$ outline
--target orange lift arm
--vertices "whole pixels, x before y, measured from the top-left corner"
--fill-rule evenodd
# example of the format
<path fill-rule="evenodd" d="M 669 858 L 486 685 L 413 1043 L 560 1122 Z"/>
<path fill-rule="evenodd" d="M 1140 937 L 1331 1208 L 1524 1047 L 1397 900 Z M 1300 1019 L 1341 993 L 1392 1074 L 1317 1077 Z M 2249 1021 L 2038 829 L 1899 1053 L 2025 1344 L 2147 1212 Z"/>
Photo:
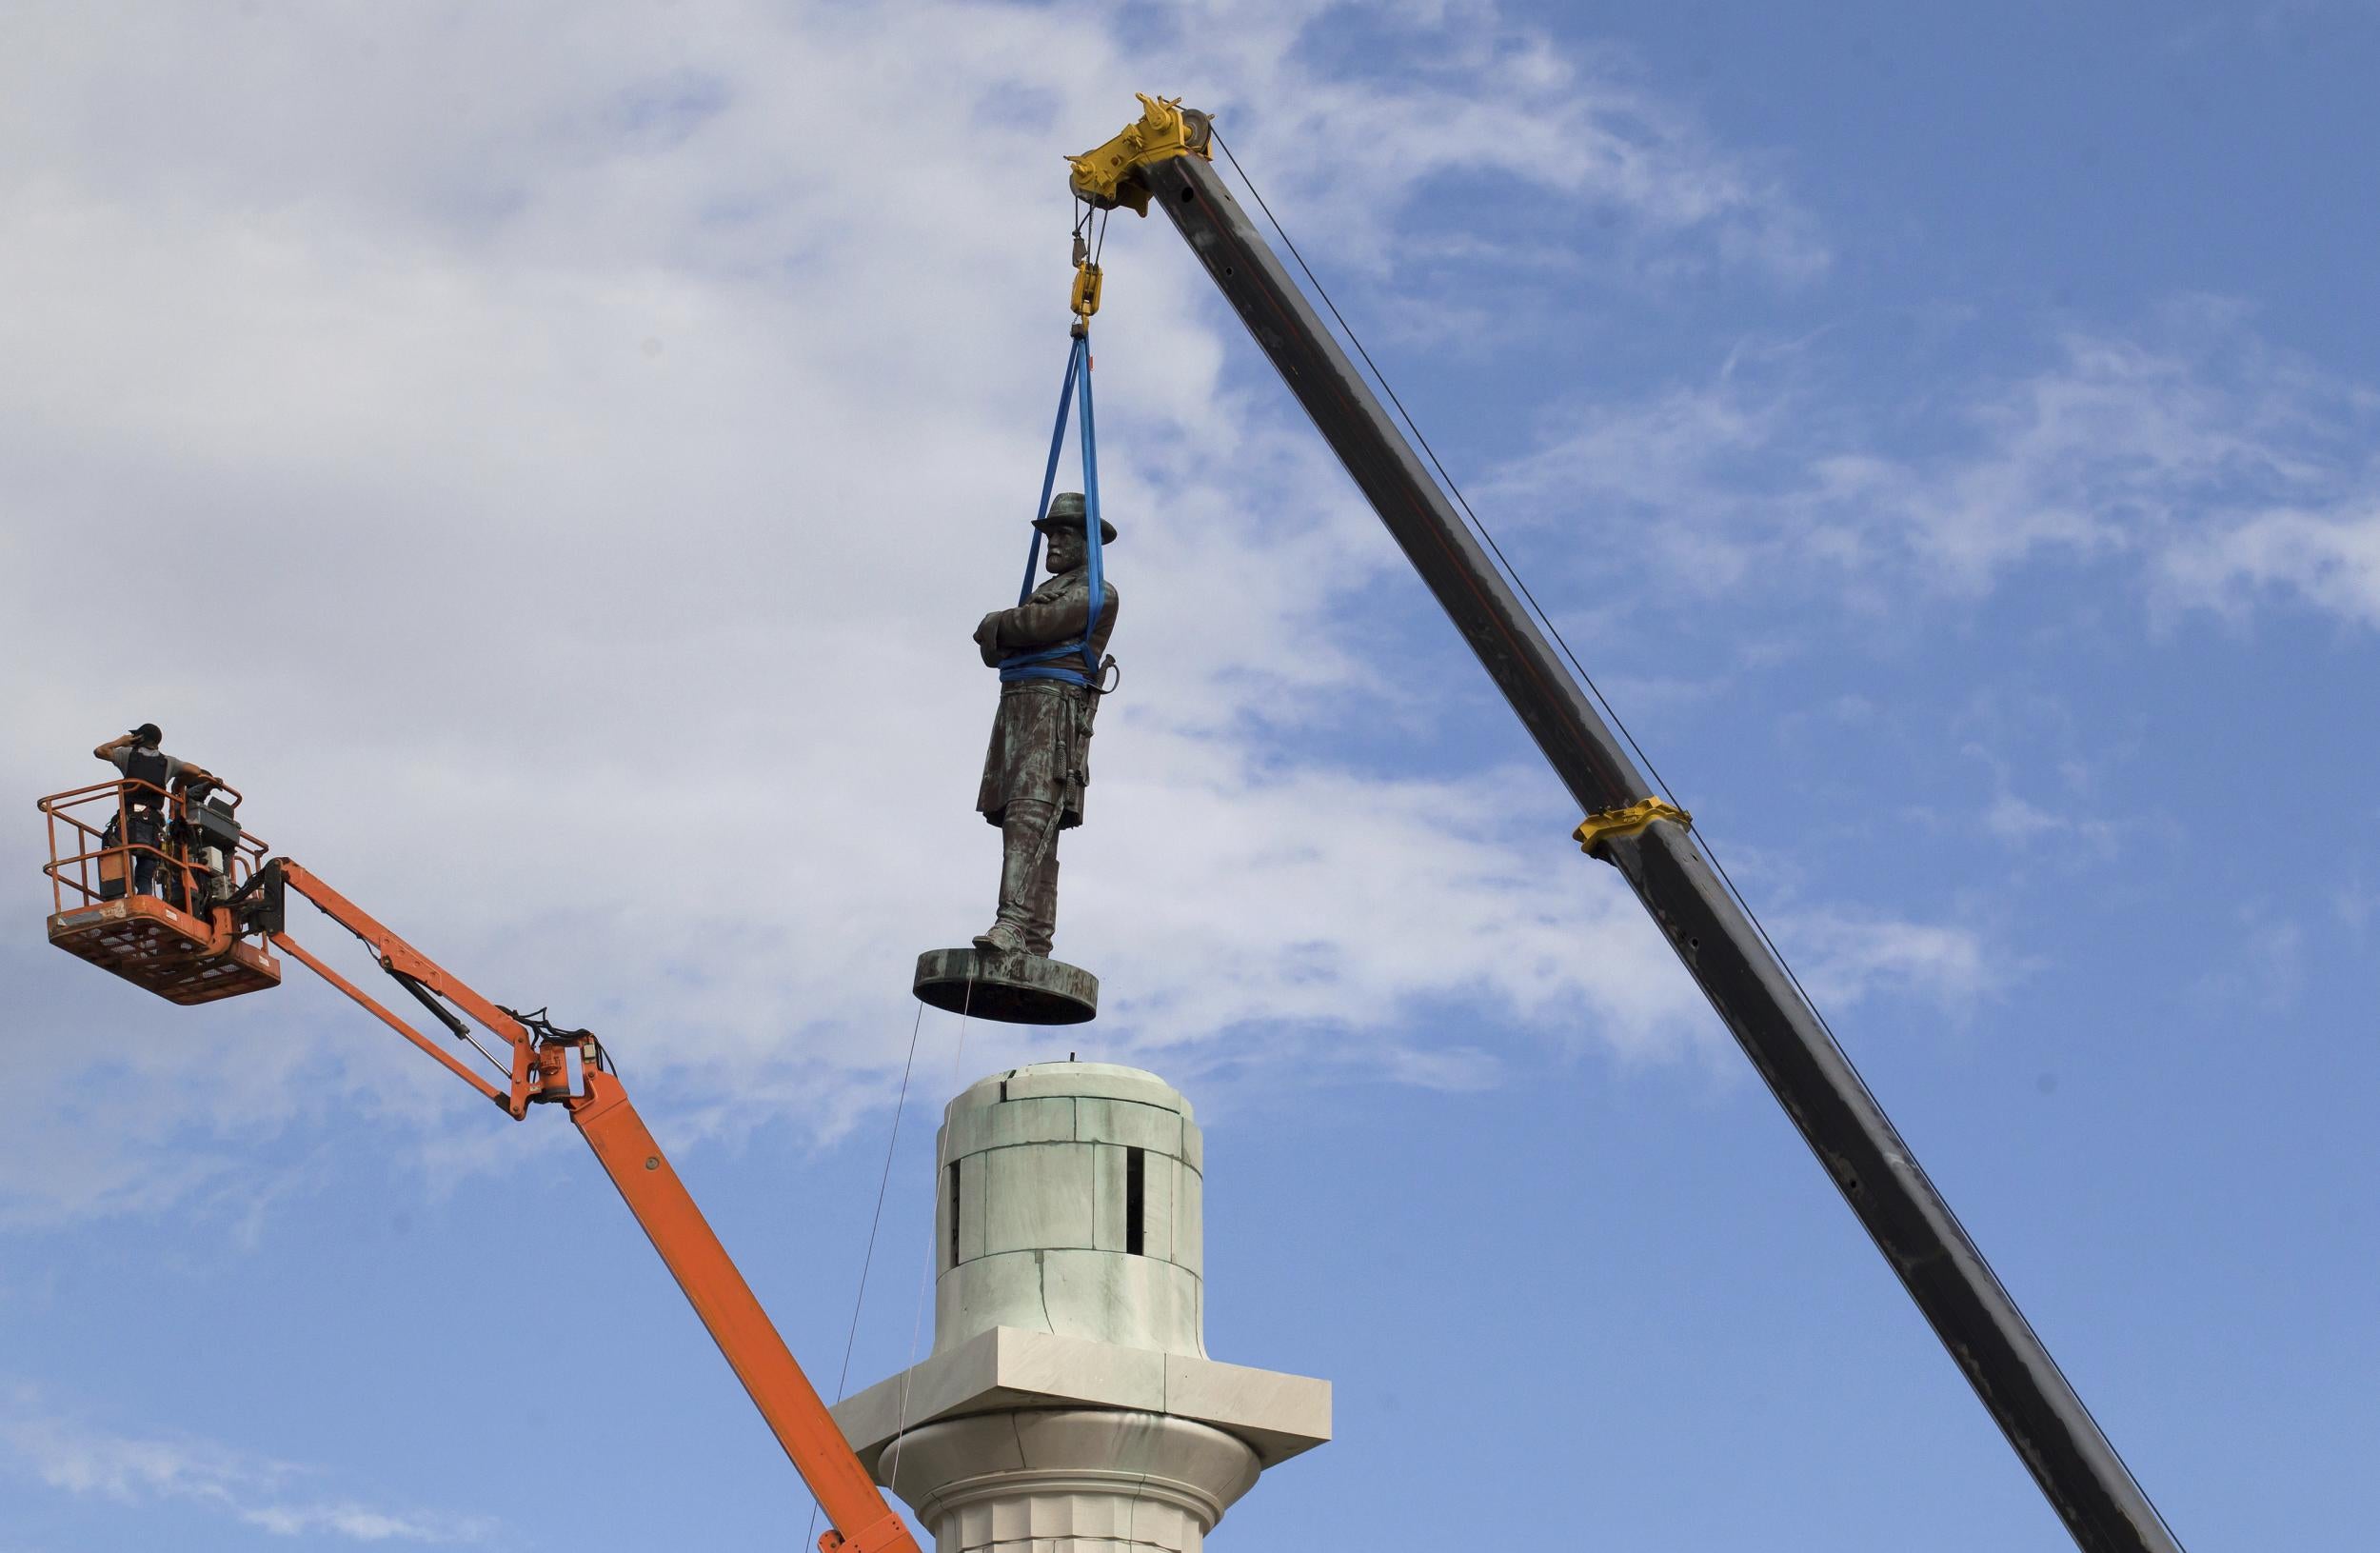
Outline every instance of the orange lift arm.
<path fill-rule="evenodd" d="M 305 868 L 284 858 L 268 861 L 255 879 L 261 894 L 255 920 L 271 943 L 310 968 L 517 1119 L 535 1103 L 562 1104 L 645 1233 L 831 1523 L 819 1542 L 823 1553 L 918 1553 L 914 1539 L 850 1448 L 818 1394 L 636 1110 L 591 1032 L 556 1029 L 539 1014 L 525 1015 L 487 1001 Z M 383 967 L 460 1037 L 469 1033 L 447 1004 L 509 1045 L 509 1085 L 499 1088 L 298 944 L 286 932 L 285 890 L 298 892 L 367 944 Z"/>

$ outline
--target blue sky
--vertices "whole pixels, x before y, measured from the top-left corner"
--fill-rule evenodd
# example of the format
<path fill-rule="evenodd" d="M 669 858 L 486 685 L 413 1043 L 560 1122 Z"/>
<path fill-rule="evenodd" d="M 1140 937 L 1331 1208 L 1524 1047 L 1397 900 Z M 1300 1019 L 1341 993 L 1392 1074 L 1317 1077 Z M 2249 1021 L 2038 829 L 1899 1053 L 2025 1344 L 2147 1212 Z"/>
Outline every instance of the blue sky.
<path fill-rule="evenodd" d="M 0 574 L 0 773 L 20 802 L 93 777 L 90 744 L 144 717 L 249 794 L 249 823 L 488 992 L 601 1028 L 696 1192 L 814 1377 L 835 1379 L 912 1024 L 908 962 L 982 926 L 995 850 L 968 806 L 990 696 L 964 633 L 1012 583 L 1064 341 L 1062 152 L 1104 139 L 1150 89 L 1207 106 L 1470 494 L 1809 981 L 1873 1086 L 2189 1546 L 2355 1546 L 2374 1444 L 2373 975 L 2380 847 L 2369 685 L 2380 664 L 2380 326 L 2363 303 L 2380 227 L 2366 159 L 2380 17 L 2369 4 L 1949 8 L 1697 6 L 746 7 L 684 4 L 476 11 L 15 7 L 4 43 Z M 931 1111 L 982 1071 L 1067 1051 L 1150 1065 L 1190 1093 L 1208 1130 L 1209 1351 L 1336 1382 L 1339 1439 L 1274 1474 L 1220 1528 L 1219 1547 L 1422 1547 L 1482 1535 L 1669 1549 L 2059 1547 L 2058 1526 L 1802 1146 L 1609 871 L 1577 856 L 1559 790 L 1169 229 L 1111 229 L 1099 397 L 1126 688 L 1102 718 L 1089 826 L 1070 842 L 1060 950 L 1103 977 L 1102 1021 L 1050 1042 L 927 1014 L 851 1370 L 855 1389 L 907 1362 L 929 1230 Z M 46 948 L 32 825 L 0 838 L 24 914 L 0 970 L 0 1553 L 444 1544 L 507 1549 L 783 1545 L 808 1503 L 595 1167 L 555 1118 L 510 1126 L 319 986 L 180 1012 Z"/>

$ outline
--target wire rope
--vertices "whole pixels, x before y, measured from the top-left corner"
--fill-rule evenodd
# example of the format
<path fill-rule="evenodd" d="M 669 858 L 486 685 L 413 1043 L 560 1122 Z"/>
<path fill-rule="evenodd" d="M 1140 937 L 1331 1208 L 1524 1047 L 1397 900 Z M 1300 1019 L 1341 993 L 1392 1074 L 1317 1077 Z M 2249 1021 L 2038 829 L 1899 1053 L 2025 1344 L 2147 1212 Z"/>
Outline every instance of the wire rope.
<path fill-rule="evenodd" d="M 853 1312 L 841 1364 L 834 1400 L 839 1404 L 845 1396 L 848 1375 L 879 1232 L 919 1039 L 924 1006 L 921 1001 L 910 1037 L 873 1214 L 860 1274 Z M 803 1546 L 815 1546 L 816 1524 L 820 1507 L 814 1496 Z"/>
<path fill-rule="evenodd" d="M 1676 801 L 1678 789 L 1668 783 L 1529 587 L 1526 581 L 1465 497 L 1411 414 L 1219 131 L 1212 136 L 1238 176 L 1429 461 L 1467 522 L 1558 647 L 1572 668 L 1644 767 L 1658 791 Z M 1873 1095 L 1854 1060 L 1835 1033 L 1827 1018 L 1725 866 L 1708 834 L 1696 827 L 1702 850 L 1728 892 L 1862 1089 Z M 1998 1279 L 1950 1205 L 1936 1192 L 1934 1197 L 1973 1249 L 1996 1286 Z M 2012 1298 L 2009 1304 L 2047 1358 L 2049 1352 Z M 2140 1487 L 2141 1496 L 2170 1538 L 2172 1533 L 2162 1513 Z M 2101 1438 L 2121 1464 L 2122 1458 L 2101 1428 Z M 2077 1404 L 2090 1418 L 2089 1406 L 2074 1393 Z M 2066 1379 L 2052 1356 L 2051 1366 Z"/>
<path fill-rule="evenodd" d="M 922 1314 L 934 1269 L 941 1253 L 941 1238 L 936 1235 L 921 1271 L 907 1359 L 902 1369 L 897 1405 L 896 1430 L 885 1478 L 887 1484 L 897 1484 L 899 1465 L 905 1437 L 911 1374 L 915 1367 L 918 1342 L 922 1331 Z M 971 969 L 963 996 L 952 1063 L 952 1094 L 957 1095 L 972 1003 L 974 978 Z M 948 1125 L 939 1130 L 933 1185 L 935 1209 L 938 1215 L 950 1139 Z M 954 1227 L 957 1222 L 958 1204 L 952 1206 Z"/>
<path fill-rule="evenodd" d="M 1573 669 L 1643 767 L 1656 789 L 1674 799 L 1678 790 L 1667 781 L 1588 670 L 1486 525 L 1478 516 L 1416 421 L 1231 150 L 1219 130 L 1214 139 L 1320 299 L 1430 462 L 1468 523 L 1563 654 Z M 1702 848 L 1727 889 L 1815 1017 L 1833 1040 L 1834 1033 L 1790 964 L 1726 869 L 1707 834 L 1702 835 Z"/>

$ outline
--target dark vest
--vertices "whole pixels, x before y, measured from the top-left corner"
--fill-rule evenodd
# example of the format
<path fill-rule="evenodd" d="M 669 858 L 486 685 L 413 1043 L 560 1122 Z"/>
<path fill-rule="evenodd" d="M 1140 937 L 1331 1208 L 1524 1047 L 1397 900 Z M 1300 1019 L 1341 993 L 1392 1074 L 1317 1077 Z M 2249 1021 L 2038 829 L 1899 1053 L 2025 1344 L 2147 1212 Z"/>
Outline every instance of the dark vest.
<path fill-rule="evenodd" d="M 125 773 L 128 780 L 149 784 L 161 790 L 166 786 L 169 767 L 161 750 L 135 747 L 129 751 Z M 129 790 L 127 802 L 134 809 L 151 809 L 161 806 L 164 800 L 153 792 L 138 787 Z"/>

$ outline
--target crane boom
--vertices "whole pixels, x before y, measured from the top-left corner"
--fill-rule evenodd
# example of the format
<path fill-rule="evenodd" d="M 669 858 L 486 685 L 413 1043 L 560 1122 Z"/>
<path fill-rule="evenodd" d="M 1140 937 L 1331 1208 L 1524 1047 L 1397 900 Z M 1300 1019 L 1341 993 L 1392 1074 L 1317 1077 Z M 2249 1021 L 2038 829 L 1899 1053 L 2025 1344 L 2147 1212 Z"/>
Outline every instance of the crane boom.
<path fill-rule="evenodd" d="M 1781 1105 L 2085 1553 L 2181 1553 L 2176 1541 L 1769 944 L 1716 875 L 1693 838 L 1687 817 L 1654 790 L 1211 163 L 1206 115 L 1144 96 L 1145 116 L 1099 149 L 1072 159 L 1075 192 L 1098 205 L 1160 206 L 1315 424 L 1588 818 L 1576 838 L 1619 870 Z"/>

